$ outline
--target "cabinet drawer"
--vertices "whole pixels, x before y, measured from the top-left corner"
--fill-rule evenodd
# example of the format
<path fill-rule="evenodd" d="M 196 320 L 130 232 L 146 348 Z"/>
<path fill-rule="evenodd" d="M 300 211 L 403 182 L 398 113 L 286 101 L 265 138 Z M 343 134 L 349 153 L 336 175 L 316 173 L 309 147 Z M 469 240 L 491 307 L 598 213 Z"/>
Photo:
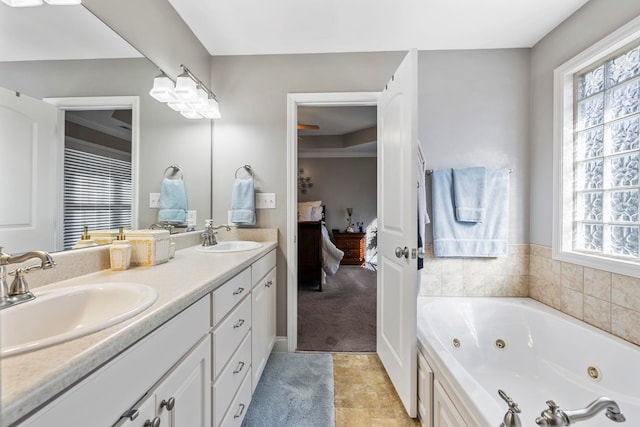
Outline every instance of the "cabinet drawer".
<path fill-rule="evenodd" d="M 213 292 L 213 309 L 212 320 L 214 326 L 222 320 L 231 310 L 238 303 L 248 294 L 251 288 L 251 268 L 249 267 L 240 273 Z"/>
<path fill-rule="evenodd" d="M 357 249 L 359 250 L 361 243 L 362 242 L 358 239 L 359 240 L 344 239 L 340 239 L 338 242 L 338 246 L 342 248 L 349 249 Z"/>
<path fill-rule="evenodd" d="M 276 253 L 275 249 L 266 255 L 261 258 L 252 264 L 251 268 L 252 280 L 252 285 L 254 286 L 258 284 L 261 280 L 276 264 Z"/>
<path fill-rule="evenodd" d="M 251 331 L 244 340 L 237 352 L 233 355 L 230 361 L 215 382 L 213 389 L 214 426 L 218 426 L 222 420 L 230 404 L 233 397 L 240 386 L 243 379 L 251 367 L 251 349 L 252 335 Z"/>
<path fill-rule="evenodd" d="M 344 254 L 344 258 L 351 258 L 360 259 L 361 255 L 360 250 L 358 249 L 345 249 L 343 250 Z"/>
<path fill-rule="evenodd" d="M 228 317 L 215 328 L 213 334 L 214 348 L 214 378 L 217 378 L 228 361 L 230 357 L 236 350 L 251 328 L 251 298 L 245 298 L 245 300 L 235 309 L 230 313 Z"/>
<path fill-rule="evenodd" d="M 239 391 L 232 402 L 222 423 L 222 426 L 227 427 L 240 427 L 249 407 L 251 400 L 251 371 L 245 377 Z"/>

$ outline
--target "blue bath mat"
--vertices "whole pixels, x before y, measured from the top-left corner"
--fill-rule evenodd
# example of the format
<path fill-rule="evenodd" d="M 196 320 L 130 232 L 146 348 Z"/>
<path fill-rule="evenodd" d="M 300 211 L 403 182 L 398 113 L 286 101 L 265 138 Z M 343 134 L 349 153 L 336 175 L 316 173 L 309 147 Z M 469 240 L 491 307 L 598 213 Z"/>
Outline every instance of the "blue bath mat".
<path fill-rule="evenodd" d="M 244 427 L 287 427 L 291 426 L 302 427 L 329 427 L 335 425 L 333 366 L 333 360 L 331 354 L 272 353 L 266 365 L 262 376 L 259 382 L 242 425 Z"/>

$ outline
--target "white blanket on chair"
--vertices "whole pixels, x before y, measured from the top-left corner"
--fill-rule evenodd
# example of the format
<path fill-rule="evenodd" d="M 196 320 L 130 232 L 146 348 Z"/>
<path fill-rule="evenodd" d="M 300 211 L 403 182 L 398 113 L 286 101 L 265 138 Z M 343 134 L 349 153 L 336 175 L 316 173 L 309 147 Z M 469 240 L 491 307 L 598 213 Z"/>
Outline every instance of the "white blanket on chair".
<path fill-rule="evenodd" d="M 340 265 L 340 262 L 344 256 L 344 252 L 336 247 L 330 239 L 326 226 L 324 224 L 321 226 L 322 234 L 322 242 L 321 246 L 322 250 L 322 268 L 327 275 L 332 276 L 336 273 Z"/>

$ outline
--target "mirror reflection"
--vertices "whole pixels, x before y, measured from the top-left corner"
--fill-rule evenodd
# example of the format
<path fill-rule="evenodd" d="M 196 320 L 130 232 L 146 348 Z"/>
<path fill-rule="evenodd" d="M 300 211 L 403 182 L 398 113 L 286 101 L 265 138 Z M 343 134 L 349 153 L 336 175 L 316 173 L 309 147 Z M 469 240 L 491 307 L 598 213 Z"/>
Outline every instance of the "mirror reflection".
<path fill-rule="evenodd" d="M 0 4 L 0 25 L 4 27 L 0 63 L 0 177 L 5 185 L 4 202 L 0 211 L 0 244 L 8 254 L 36 249 L 55 251 L 70 248 L 81 238 L 83 226 L 92 230 L 123 226 L 134 229 L 148 228 L 158 222 L 158 207 L 151 207 L 150 199 L 160 191 L 165 169 L 170 165 L 180 165 L 183 174 L 190 217 L 196 227 L 201 227 L 211 212 L 211 123 L 205 120 L 190 121 L 151 98 L 148 93 L 158 72 L 156 67 L 82 6 L 22 8 L 10 8 Z M 115 189 L 90 188 L 96 172 L 101 172 Z M 92 204 L 78 202 L 76 194 L 83 191 L 92 195 Z"/>

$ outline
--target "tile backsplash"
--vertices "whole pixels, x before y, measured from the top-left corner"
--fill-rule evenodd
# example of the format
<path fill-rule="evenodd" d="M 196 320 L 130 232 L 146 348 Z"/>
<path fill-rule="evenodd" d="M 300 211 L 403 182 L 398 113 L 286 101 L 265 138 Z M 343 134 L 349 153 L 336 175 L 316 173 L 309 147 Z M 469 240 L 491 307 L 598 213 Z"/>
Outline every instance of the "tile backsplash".
<path fill-rule="evenodd" d="M 421 273 L 420 295 L 427 296 L 528 296 L 565 313 L 640 346 L 640 279 L 555 260 L 551 258 L 551 248 L 537 245 L 516 244 L 510 245 L 509 256 L 501 258 L 442 259 L 434 257 L 432 245 L 425 246 L 424 268 Z"/>

